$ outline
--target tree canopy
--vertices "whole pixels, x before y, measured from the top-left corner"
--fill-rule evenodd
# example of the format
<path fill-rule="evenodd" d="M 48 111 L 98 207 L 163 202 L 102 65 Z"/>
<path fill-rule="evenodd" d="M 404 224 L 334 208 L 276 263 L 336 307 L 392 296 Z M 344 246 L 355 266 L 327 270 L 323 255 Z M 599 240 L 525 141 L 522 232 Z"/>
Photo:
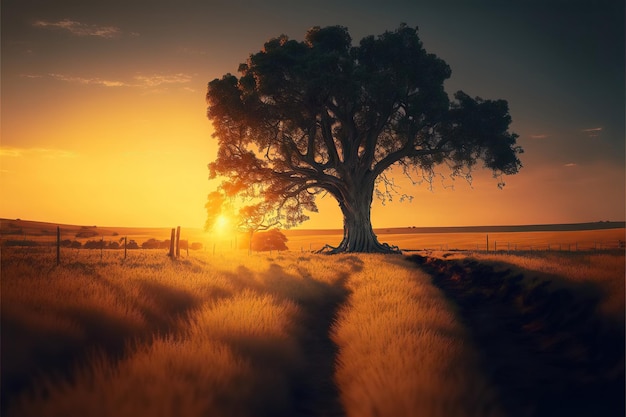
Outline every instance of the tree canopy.
<path fill-rule="evenodd" d="M 518 156 L 523 150 L 516 144 L 517 135 L 508 131 L 511 119 L 506 100 L 485 100 L 459 91 L 450 99 L 444 89 L 444 81 L 451 76 L 450 67 L 438 57 L 425 51 L 416 29 L 401 24 L 396 30 L 365 38 L 355 47 L 346 27 L 314 27 L 307 32 L 304 41 L 291 40 L 285 34 L 267 41 L 261 51 L 250 55 L 246 63 L 240 64 L 238 77 L 229 73 L 209 83 L 207 94 L 208 112 L 218 144 L 217 159 L 209 165 L 211 178 L 224 177 L 218 192 L 225 198 L 239 197 L 258 207 L 278 225 L 288 228 L 307 220 L 306 211 L 317 211 L 315 196 L 321 193 L 331 194 L 338 202 L 344 218 L 344 239 L 332 252 L 391 252 L 395 249 L 379 243 L 372 230 L 370 212 L 374 193 L 384 198 L 394 192 L 387 174 L 394 164 L 407 176 L 432 179 L 438 166 L 447 166 L 451 176 L 469 177 L 480 161 L 498 177 L 517 173 L 521 166 Z"/>

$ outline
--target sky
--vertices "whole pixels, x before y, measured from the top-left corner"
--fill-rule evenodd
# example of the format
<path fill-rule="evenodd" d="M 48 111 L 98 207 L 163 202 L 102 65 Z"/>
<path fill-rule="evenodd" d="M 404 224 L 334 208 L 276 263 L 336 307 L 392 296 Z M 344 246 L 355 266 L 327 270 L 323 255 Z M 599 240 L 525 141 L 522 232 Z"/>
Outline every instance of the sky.
<path fill-rule="evenodd" d="M 441 178 L 430 187 L 412 185 L 398 177 L 403 192 L 415 197 L 410 201 L 374 202 L 372 210 L 373 227 L 535 224 L 625 220 L 624 2 L 620 0 L 577 0 L 375 1 L 359 0 L 300 2 L 277 0 L 254 1 L 132 0 L 3 0 L 1 6 L 1 80 L 0 217 L 69 224 L 144 227 L 203 227 L 206 197 L 219 183 L 208 180 L 207 164 L 215 158 L 217 147 L 206 112 L 206 83 L 229 72 L 236 74 L 238 65 L 263 47 L 264 41 L 283 34 L 300 41 L 311 26 L 341 25 L 348 28 L 355 44 L 363 37 L 395 29 L 403 22 L 418 29 L 425 49 L 446 61 L 453 71 L 444 88 L 451 95 L 458 90 L 487 99 L 507 99 L 513 121 L 511 127 L 524 151 L 520 173 L 505 177 L 506 186 L 501 191 L 489 172 L 475 172 L 473 184 Z M 329 197 L 318 199 L 319 210 L 301 228 L 342 228 L 341 214 L 336 202 Z"/>

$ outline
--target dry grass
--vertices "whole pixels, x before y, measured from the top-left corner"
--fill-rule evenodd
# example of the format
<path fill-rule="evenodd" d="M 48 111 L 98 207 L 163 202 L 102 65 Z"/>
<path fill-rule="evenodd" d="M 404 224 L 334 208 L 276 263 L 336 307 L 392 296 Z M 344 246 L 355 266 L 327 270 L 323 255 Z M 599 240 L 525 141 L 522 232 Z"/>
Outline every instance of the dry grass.
<path fill-rule="evenodd" d="M 488 233 L 490 251 L 495 249 L 502 250 L 559 250 L 568 251 L 596 249 L 618 248 L 619 241 L 625 241 L 625 229 L 608 229 L 606 230 L 567 231 L 541 232 L 506 232 Z M 466 250 L 486 250 L 487 233 L 425 233 L 423 234 L 381 234 L 378 239 L 405 249 L 424 249 L 447 250 L 457 249 Z"/>
<path fill-rule="evenodd" d="M 333 335 L 340 351 L 337 378 L 343 403 L 349 416 L 399 416 L 406 415 L 441 416 L 487 416 L 500 414 L 492 391 L 478 370 L 475 353 L 462 326 L 457 321 L 452 310 L 440 292 L 431 285 L 429 276 L 412 268 L 399 258 L 371 255 L 359 257 L 364 261 L 363 270 L 350 280 L 349 287 L 353 292 L 349 304 L 342 309 Z"/>
<path fill-rule="evenodd" d="M 174 263 L 161 251 L 133 251 L 125 262 L 116 251 L 105 251 L 102 263 L 99 251 L 63 249 L 63 265 L 55 268 L 51 251 L 9 248 L 2 251 L 2 414 L 12 416 L 206 416 L 293 416 L 316 415 L 380 416 L 414 415 L 429 416 L 479 416 L 502 415 L 498 397 L 480 369 L 479 356 L 455 310 L 431 281 L 431 277 L 400 257 L 371 255 L 326 256 L 295 252 L 249 256 L 244 252 L 219 253 L 197 252 Z M 573 266 L 566 270 L 554 253 L 539 260 L 493 257 L 527 269 L 554 268 L 544 272 L 571 276 L 575 279 L 603 280 L 604 273 L 614 275 L 619 271 L 615 258 L 573 258 Z"/>
<path fill-rule="evenodd" d="M 623 318 L 625 308 L 625 291 L 626 261 L 624 252 L 611 251 L 611 252 L 590 252 L 578 254 L 562 252 L 538 252 L 519 254 L 487 254 L 483 253 L 471 255 L 478 260 L 503 263 L 524 269 L 526 271 L 552 275 L 558 278 L 556 284 L 568 285 L 572 283 L 585 283 L 594 285 L 601 289 L 603 298 L 600 308 L 601 312 L 617 317 Z"/>
<path fill-rule="evenodd" d="M 419 229 L 405 228 L 375 229 L 380 241 L 409 250 L 451 250 L 455 249 L 468 250 L 486 250 L 486 237 L 488 233 L 490 250 L 496 248 L 502 250 L 556 250 L 571 251 L 580 250 L 618 248 L 620 241 L 626 241 L 626 228 L 567 231 L 473 232 L 461 232 L 417 233 Z M 104 237 L 105 242 L 118 241 L 121 236 L 134 240 L 140 244 L 149 239 L 165 240 L 170 238 L 170 228 L 143 228 L 61 225 L 61 238 L 84 242 Z M 56 224 L 0 219 L 0 237 L 4 240 L 17 240 L 26 239 L 53 245 L 56 238 Z M 291 251 L 304 251 L 317 250 L 328 244 L 337 246 L 342 238 L 342 230 L 316 230 L 294 229 L 283 231 L 289 240 L 287 245 Z M 203 244 L 206 251 L 222 254 L 228 252 L 245 240 L 245 236 L 233 234 L 229 235 L 225 234 L 212 235 L 197 228 L 182 228 L 181 239 Z M 96 237 L 75 239 L 76 234 L 85 231 L 94 233 Z"/>
<path fill-rule="evenodd" d="M 94 259 L 75 260 L 60 267 L 50 267 L 49 260 L 5 251 L 2 258 L 3 382 L 3 405 L 9 404 L 7 415 L 21 416 L 180 415 L 219 415 L 230 416 L 263 415 L 290 416 L 304 413 L 303 407 L 315 407 L 320 398 L 307 398 L 306 390 L 315 388 L 313 355 L 321 355 L 323 349 L 312 350 L 309 333 L 317 331 L 314 313 L 343 291 L 332 284 L 347 277 L 350 267 L 326 264 L 327 257 L 304 257 L 293 255 L 277 258 L 262 256 L 199 257 L 172 262 L 161 253 L 141 251 L 125 264 L 112 257 L 100 263 Z M 322 330 L 327 334 L 331 321 L 327 319 Z"/>

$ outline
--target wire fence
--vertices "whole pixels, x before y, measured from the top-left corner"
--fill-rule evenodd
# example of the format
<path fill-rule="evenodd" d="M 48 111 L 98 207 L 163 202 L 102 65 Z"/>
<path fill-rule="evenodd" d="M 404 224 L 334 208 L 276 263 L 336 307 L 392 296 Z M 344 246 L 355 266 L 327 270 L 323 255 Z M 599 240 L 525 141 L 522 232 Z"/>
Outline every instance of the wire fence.
<path fill-rule="evenodd" d="M 625 229 L 542 232 L 504 232 L 488 233 L 471 232 L 437 233 L 378 233 L 378 241 L 399 247 L 402 251 L 478 251 L 501 252 L 562 251 L 574 252 L 587 251 L 624 250 L 625 234 Z M 306 235 L 300 234 L 291 239 L 289 245 L 292 250 L 317 250 L 328 244 L 335 246 L 341 241 L 342 235 L 338 234 L 316 235 Z"/>
<path fill-rule="evenodd" d="M 189 251 L 203 250 L 204 246 L 201 242 L 190 242 L 186 239 L 180 239 L 180 227 L 171 230 L 171 237 L 161 239 L 153 237 L 141 239 L 131 238 L 115 233 L 109 236 L 99 235 L 92 231 L 65 231 L 57 226 L 56 231 L 45 229 L 41 230 L 34 234 L 4 232 L 0 238 L 0 249 L 11 249 L 22 254 L 56 255 L 56 263 L 59 264 L 64 260 L 76 258 L 80 253 L 82 258 L 103 261 L 105 257 L 109 259 L 116 257 L 126 259 L 131 252 L 138 250 L 160 250 L 172 257 L 179 258 L 181 249 L 189 257 Z"/>
<path fill-rule="evenodd" d="M 208 242 L 191 242 L 172 229 L 172 234 L 154 237 L 122 236 L 118 233 L 106 236 L 90 232 L 65 231 L 60 227 L 56 230 L 42 230 L 34 234 L 20 233 L 3 233 L 0 237 L 0 249 L 10 249 L 13 253 L 45 255 L 55 258 L 57 263 L 70 262 L 79 258 L 84 262 L 102 262 L 108 260 L 120 259 L 124 260 L 144 250 L 160 251 L 165 255 L 190 256 L 190 252 L 201 251 L 219 255 L 240 249 L 231 239 L 230 243 L 222 241 Z M 624 229 L 605 230 L 570 232 L 522 232 L 483 234 L 477 233 L 379 234 L 379 240 L 399 247 L 403 252 L 426 251 L 475 251 L 504 253 L 552 251 L 558 252 L 625 251 Z M 287 244 L 290 250 L 301 252 L 314 252 L 328 243 L 339 243 L 342 235 L 309 235 L 292 238 Z M 174 238 L 178 243 L 174 248 Z"/>
<path fill-rule="evenodd" d="M 589 239 L 573 236 L 566 236 L 554 237 L 550 240 L 529 236 L 509 236 L 498 239 L 485 234 L 482 239 L 445 239 L 433 240 L 425 242 L 421 245 L 412 245 L 411 248 L 405 247 L 405 251 L 426 250 L 451 250 L 497 252 L 522 252 L 545 251 L 575 252 L 590 251 L 625 250 L 625 239 L 607 237 L 594 239 Z"/>

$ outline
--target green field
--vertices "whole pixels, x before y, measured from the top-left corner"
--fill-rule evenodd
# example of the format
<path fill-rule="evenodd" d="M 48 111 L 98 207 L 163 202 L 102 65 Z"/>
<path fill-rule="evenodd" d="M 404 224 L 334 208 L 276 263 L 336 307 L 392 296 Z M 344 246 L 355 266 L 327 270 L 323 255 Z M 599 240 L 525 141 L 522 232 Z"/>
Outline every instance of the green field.
<path fill-rule="evenodd" d="M 62 249 L 62 264 L 55 267 L 55 254 L 47 248 L 2 248 L 2 415 L 13 416 L 522 416 L 590 415 L 619 416 L 624 415 L 624 251 L 503 253 L 421 251 L 418 256 L 352 255 L 328 256 L 296 251 L 248 255 L 244 250 L 217 254 L 198 250 L 173 261 L 159 250 L 136 250 L 124 260 L 117 251 Z"/>

